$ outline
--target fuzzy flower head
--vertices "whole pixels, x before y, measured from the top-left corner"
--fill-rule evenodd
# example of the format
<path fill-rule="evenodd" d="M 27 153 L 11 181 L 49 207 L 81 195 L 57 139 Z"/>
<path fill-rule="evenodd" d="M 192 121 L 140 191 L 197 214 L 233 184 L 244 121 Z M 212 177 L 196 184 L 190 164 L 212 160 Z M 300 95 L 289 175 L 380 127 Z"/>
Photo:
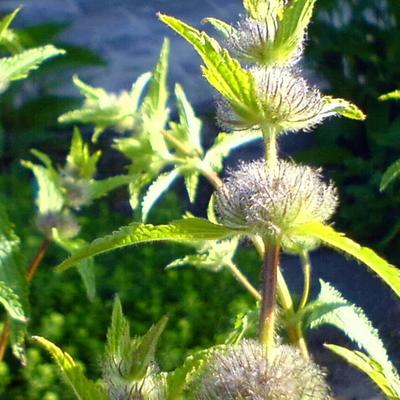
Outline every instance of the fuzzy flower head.
<path fill-rule="evenodd" d="M 308 86 L 307 81 L 289 69 L 276 67 L 264 68 L 253 67 L 250 72 L 254 79 L 257 99 L 260 110 L 258 118 L 250 121 L 243 120 L 234 110 L 226 99 L 220 99 L 217 103 L 217 117 L 221 126 L 228 129 L 258 129 L 262 126 L 268 125 L 278 133 L 293 132 L 303 130 L 310 130 L 328 117 L 337 114 L 337 110 L 326 99 L 317 88 Z"/>
<path fill-rule="evenodd" d="M 294 237 L 290 233 L 293 228 L 307 222 L 327 222 L 335 211 L 338 202 L 336 188 L 330 183 L 325 183 L 322 179 L 320 170 L 280 160 L 274 167 L 266 167 L 264 160 L 248 163 L 242 163 L 237 170 L 230 172 L 224 184 L 215 194 L 215 207 L 219 222 L 229 227 L 245 229 L 252 234 L 257 234 L 265 238 L 280 239 L 285 251 L 297 252 L 305 248 L 310 249 L 319 244 L 313 239 L 306 240 Z"/>
<path fill-rule="evenodd" d="M 257 341 L 245 340 L 225 351 L 217 351 L 206 366 L 205 371 L 199 379 L 195 394 L 197 400 L 231 399 L 236 400 L 250 399 L 255 400 L 328 400 L 332 399 L 322 371 L 313 361 L 304 359 L 295 347 L 284 345 L 276 346 L 272 359 L 268 362 L 262 347 Z"/>
<path fill-rule="evenodd" d="M 303 40 L 298 40 L 289 48 L 277 45 L 277 35 L 280 24 L 276 15 L 267 15 L 264 20 L 258 20 L 248 17 L 240 21 L 230 35 L 226 40 L 227 47 L 234 56 L 248 63 L 252 63 L 266 66 L 277 65 L 287 66 L 295 64 L 300 59 L 303 52 Z"/>

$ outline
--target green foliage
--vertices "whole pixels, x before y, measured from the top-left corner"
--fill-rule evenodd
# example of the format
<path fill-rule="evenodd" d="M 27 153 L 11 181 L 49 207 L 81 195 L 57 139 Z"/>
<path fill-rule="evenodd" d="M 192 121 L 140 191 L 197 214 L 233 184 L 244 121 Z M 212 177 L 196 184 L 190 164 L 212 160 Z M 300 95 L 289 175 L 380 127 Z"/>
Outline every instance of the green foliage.
<path fill-rule="evenodd" d="M 160 14 L 159 16 L 160 20 L 168 25 L 190 43 L 198 53 L 202 59 L 205 65 L 202 69 L 204 76 L 213 87 L 223 96 L 228 100 L 237 114 L 251 126 L 259 123 L 260 111 L 253 78 L 249 71 L 240 66 L 239 62 L 231 57 L 227 51 L 219 46 L 219 44 L 205 33 L 201 32 L 177 19 L 169 16 Z"/>
<path fill-rule="evenodd" d="M 10 319 L 12 348 L 14 355 L 24 363 L 25 362 L 24 345 L 28 312 L 28 289 L 20 246 L 20 239 L 16 236 L 12 225 L 7 216 L 2 204 L 0 204 L 0 271 L 1 293 L 0 295 L 1 303 L 5 306 Z"/>
<path fill-rule="evenodd" d="M 319 239 L 325 244 L 339 250 L 344 252 L 362 262 L 378 275 L 399 297 L 400 295 L 400 270 L 386 261 L 369 248 L 361 246 L 341 233 L 336 232 L 332 227 L 317 223 L 310 223 L 296 227 L 293 232 L 294 235 L 309 236 Z"/>
<path fill-rule="evenodd" d="M 44 338 L 33 335 L 32 340 L 45 349 L 53 358 L 60 370 L 63 378 L 73 391 L 77 399 L 82 400 L 91 400 L 95 399 L 104 400 L 108 399 L 106 392 L 102 386 L 86 378 L 81 368 L 73 359 L 69 354 L 64 352 L 52 343 Z"/>
<path fill-rule="evenodd" d="M 367 352 L 367 354 L 381 365 L 386 374 L 396 380 L 397 378 L 394 367 L 390 361 L 383 343 L 379 336 L 378 332 L 365 315 L 362 309 L 344 299 L 342 295 L 334 288 L 329 284 L 320 279 L 321 290 L 316 300 L 308 304 L 304 311 L 306 315 L 303 326 L 307 329 L 316 329 L 325 324 L 333 325 L 344 333 L 361 348 Z"/>
<path fill-rule="evenodd" d="M 0 58 L 0 92 L 3 92 L 8 86 L 11 81 L 24 79 L 28 76 L 29 72 L 38 68 L 40 64 L 49 58 L 64 54 L 64 50 L 58 49 L 51 45 L 47 45 L 47 46 L 26 50 L 12 57 Z"/>
<path fill-rule="evenodd" d="M 119 228 L 119 230 L 111 234 L 95 240 L 92 243 L 75 253 L 56 267 L 56 271 L 61 272 L 71 267 L 80 261 L 115 249 L 140 243 L 166 240 L 170 241 L 187 242 L 203 240 L 218 240 L 231 236 L 240 232 L 225 227 L 221 225 L 217 225 L 203 219 L 195 218 L 188 218 L 173 222 L 167 225 L 156 225 L 133 223 L 127 226 Z"/>
<path fill-rule="evenodd" d="M 357 368 L 369 376 L 372 381 L 379 387 L 389 400 L 396 400 L 400 398 L 400 383 L 393 380 L 392 376 L 387 376 L 383 367 L 375 360 L 371 357 L 367 356 L 361 352 L 349 350 L 340 346 L 331 344 L 327 344 L 324 346 L 344 359 L 350 364 Z"/>
<path fill-rule="evenodd" d="M 400 160 L 398 160 L 392 164 L 385 172 L 382 177 L 380 185 L 380 190 L 381 192 L 385 190 L 394 180 L 396 180 L 400 173 Z"/>

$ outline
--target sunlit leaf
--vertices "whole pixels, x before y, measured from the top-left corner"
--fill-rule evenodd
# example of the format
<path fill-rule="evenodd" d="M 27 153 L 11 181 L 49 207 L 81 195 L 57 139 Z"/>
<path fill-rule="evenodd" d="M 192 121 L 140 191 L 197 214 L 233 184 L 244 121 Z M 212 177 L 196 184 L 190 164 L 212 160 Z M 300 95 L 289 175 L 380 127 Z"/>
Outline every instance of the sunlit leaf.
<path fill-rule="evenodd" d="M 379 99 L 379 100 L 384 101 L 393 99 L 397 100 L 400 99 L 400 90 L 396 90 L 391 92 L 390 92 L 386 94 L 380 96 Z"/>
<path fill-rule="evenodd" d="M 203 18 L 202 22 L 211 24 L 222 36 L 222 37 L 226 39 L 230 37 L 235 31 L 235 28 L 231 25 L 219 19 L 211 17 Z"/>
<path fill-rule="evenodd" d="M 77 399 L 82 400 L 108 400 L 109 398 L 104 388 L 98 384 L 86 378 L 81 368 L 68 353 L 64 352 L 50 341 L 38 336 L 33 336 L 32 340 L 46 350 L 51 355 L 61 372 L 62 377 L 71 388 Z"/>
<path fill-rule="evenodd" d="M 372 358 L 360 352 L 347 349 L 343 347 L 331 344 L 325 344 L 325 347 L 344 359 L 350 364 L 369 376 L 370 379 L 379 387 L 389 400 L 398 400 L 400 397 L 400 383 L 394 381 L 389 377 L 385 375 L 385 371 L 379 363 Z"/>
<path fill-rule="evenodd" d="M 214 224 L 206 220 L 197 218 L 186 218 L 188 219 L 179 220 L 167 225 L 160 225 L 156 226 L 148 224 L 142 224 L 134 223 L 130 225 L 122 227 L 117 231 L 107 236 L 97 239 L 86 247 L 78 251 L 69 258 L 60 264 L 56 269 L 58 271 L 63 271 L 71 267 L 82 260 L 96 255 L 123 247 L 140 243 L 157 241 L 162 240 L 182 242 L 189 242 L 203 240 L 220 240 L 236 234 L 240 234 L 240 231 L 230 229 L 220 225 Z"/>
<path fill-rule="evenodd" d="M 330 96 L 324 96 L 324 103 L 323 113 L 333 113 L 338 114 L 350 119 L 359 120 L 365 120 L 366 116 L 357 106 L 351 103 L 346 100 L 338 98 L 334 98 Z"/>
<path fill-rule="evenodd" d="M 336 232 L 332 227 L 318 223 L 308 223 L 299 226 L 293 229 L 292 234 L 302 236 L 311 236 L 320 240 L 325 244 L 331 246 L 336 249 L 340 250 L 362 262 L 378 275 L 399 297 L 400 295 L 400 270 L 386 261 L 369 248 L 360 246 L 359 244 L 348 238 L 342 233 Z"/>

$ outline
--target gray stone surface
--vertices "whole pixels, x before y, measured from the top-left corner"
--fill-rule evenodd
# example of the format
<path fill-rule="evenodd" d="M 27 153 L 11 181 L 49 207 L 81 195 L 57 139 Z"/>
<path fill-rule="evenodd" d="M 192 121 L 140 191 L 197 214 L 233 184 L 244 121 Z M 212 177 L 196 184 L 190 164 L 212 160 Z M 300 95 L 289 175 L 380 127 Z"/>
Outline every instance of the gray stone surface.
<path fill-rule="evenodd" d="M 136 77 L 141 73 L 152 68 L 157 58 L 164 36 L 171 38 L 171 52 L 170 83 L 179 82 L 184 86 L 191 101 L 197 105 L 211 101 L 212 92 L 201 76 L 199 68 L 200 60 L 187 43 L 158 21 L 156 15 L 158 11 L 176 16 L 192 24 L 199 26 L 202 19 L 208 16 L 214 16 L 227 20 L 235 20 L 242 8 L 241 0 L 206 0 L 202 1 L 138 0 L 65 0 L 61 2 L 53 0 L 24 0 L 23 9 L 16 21 L 16 25 L 25 26 L 48 21 L 67 22 L 71 24 L 60 37 L 65 42 L 88 47 L 98 53 L 108 62 L 108 66 L 80 73 L 91 83 L 116 91 L 129 88 Z M 0 5 L 0 13 L 9 12 L 21 4 L 21 0 L 1 0 Z M 68 91 L 72 88 L 64 88 Z"/>

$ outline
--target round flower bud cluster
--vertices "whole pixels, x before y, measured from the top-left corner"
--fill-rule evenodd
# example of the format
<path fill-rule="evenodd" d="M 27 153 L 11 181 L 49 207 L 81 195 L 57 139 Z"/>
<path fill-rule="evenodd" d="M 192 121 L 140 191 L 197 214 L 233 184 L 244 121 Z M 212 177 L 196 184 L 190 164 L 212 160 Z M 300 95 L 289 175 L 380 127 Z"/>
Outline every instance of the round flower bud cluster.
<path fill-rule="evenodd" d="M 260 111 L 257 119 L 245 120 L 238 115 L 227 100 L 222 98 L 217 101 L 217 118 L 220 125 L 228 129 L 259 129 L 267 125 L 272 128 L 278 133 L 291 132 L 302 130 L 310 130 L 327 118 L 337 113 L 326 102 L 318 89 L 309 86 L 307 82 L 293 69 L 274 67 L 262 68 L 254 67 L 249 70 L 254 79 Z"/>
<path fill-rule="evenodd" d="M 53 233 L 52 230 L 55 229 L 58 231 L 59 236 L 65 239 L 70 239 L 74 237 L 79 233 L 80 229 L 79 224 L 73 214 L 69 212 L 65 211 L 63 212 L 58 212 L 42 214 L 39 214 L 36 219 L 36 224 L 39 230 L 48 238 L 52 238 Z"/>
<path fill-rule="evenodd" d="M 323 182 L 321 175 L 321 170 L 281 160 L 273 167 L 266 167 L 264 159 L 250 163 L 241 163 L 238 169 L 230 172 L 224 183 L 215 193 L 215 207 L 219 222 L 229 227 L 245 229 L 250 233 L 273 239 L 279 238 L 282 242 L 284 250 L 297 252 L 298 249 L 310 249 L 319 244 L 313 240 L 305 241 L 290 234 L 291 230 L 298 225 L 308 222 L 327 222 L 335 211 L 338 201 L 336 189 L 333 184 Z"/>
<path fill-rule="evenodd" d="M 324 373 L 313 361 L 304 359 L 298 349 L 292 346 L 280 345 L 274 349 L 273 357 L 268 361 L 262 346 L 258 342 L 251 340 L 243 340 L 242 342 L 224 351 L 217 351 L 210 359 L 196 385 L 195 396 L 196 400 L 214 400 L 225 399 L 240 400 L 244 399 L 259 400 L 331 400 L 330 390 L 326 382 Z"/>

